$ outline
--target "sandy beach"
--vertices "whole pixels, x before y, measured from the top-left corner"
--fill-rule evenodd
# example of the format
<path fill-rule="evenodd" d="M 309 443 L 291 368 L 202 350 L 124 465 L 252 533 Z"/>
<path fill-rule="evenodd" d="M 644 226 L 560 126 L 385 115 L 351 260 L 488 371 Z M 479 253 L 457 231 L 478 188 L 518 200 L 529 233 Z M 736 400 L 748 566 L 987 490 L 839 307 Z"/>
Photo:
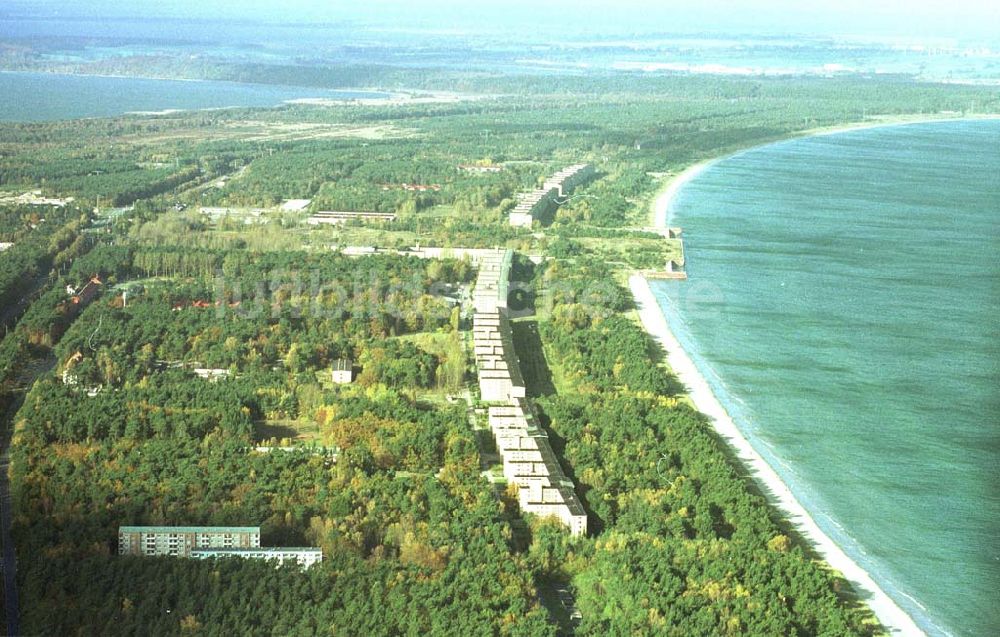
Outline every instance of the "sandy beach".
<path fill-rule="evenodd" d="M 718 160 L 710 160 L 693 165 L 670 179 L 666 188 L 655 199 L 653 203 L 653 227 L 658 228 L 666 228 L 667 224 L 670 204 L 680 190 L 685 185 Z"/>
<path fill-rule="evenodd" d="M 925 635 L 913 619 L 894 602 L 858 564 L 824 533 L 778 475 L 742 434 L 671 331 L 646 279 L 636 273 L 629 278 L 629 285 L 645 330 L 665 349 L 669 366 L 688 390 L 689 395 L 696 408 L 710 418 L 716 431 L 748 471 L 768 500 L 812 546 L 816 553 L 849 582 L 861 599 L 865 601 L 889 633 L 895 635 Z M 681 188 L 714 162 L 705 162 L 691 167 L 675 177 L 655 201 L 654 222 L 657 227 L 665 227 L 670 204 Z"/>

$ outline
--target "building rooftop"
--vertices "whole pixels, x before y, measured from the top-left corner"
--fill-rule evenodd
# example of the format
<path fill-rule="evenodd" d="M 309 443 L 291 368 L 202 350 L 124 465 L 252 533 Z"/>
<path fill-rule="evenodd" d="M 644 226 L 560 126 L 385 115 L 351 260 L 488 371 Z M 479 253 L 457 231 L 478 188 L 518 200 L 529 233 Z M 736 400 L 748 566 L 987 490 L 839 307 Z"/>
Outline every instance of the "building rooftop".
<path fill-rule="evenodd" d="M 243 526 L 237 527 L 215 526 L 119 526 L 119 533 L 228 533 L 260 533 L 260 526 Z"/>

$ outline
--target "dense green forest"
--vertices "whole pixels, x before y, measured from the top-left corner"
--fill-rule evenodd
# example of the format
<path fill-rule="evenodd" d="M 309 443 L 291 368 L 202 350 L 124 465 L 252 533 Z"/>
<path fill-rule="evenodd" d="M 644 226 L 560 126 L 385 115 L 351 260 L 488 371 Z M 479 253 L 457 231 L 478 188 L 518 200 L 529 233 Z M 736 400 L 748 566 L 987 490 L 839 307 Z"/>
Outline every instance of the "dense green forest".
<path fill-rule="evenodd" d="M 51 267 L 61 268 L 84 251 L 84 241 L 79 232 L 82 222 L 87 218 L 80 210 L 73 208 L 66 209 L 49 206 L 39 207 L 13 206 L 8 208 L 0 207 L 0 242 L 14 244 L 0 253 L 0 308 L 14 305 L 20 295 L 31 289 L 39 276 L 47 274 Z"/>
<path fill-rule="evenodd" d="M 24 633 L 67 635 L 117 634 L 296 635 L 555 635 L 872 635 L 880 630 L 839 578 L 817 562 L 738 473 L 705 418 L 691 409 L 631 314 L 633 301 L 615 277 L 678 257 L 678 244 L 646 230 L 650 199 L 666 178 L 693 162 L 820 127 L 964 108 L 973 99 L 985 110 L 1000 108 L 996 94 L 983 88 L 918 84 L 897 78 L 806 79 L 597 76 L 587 78 L 475 76 L 379 68 L 204 67 L 198 73 L 233 79 L 339 86 L 348 80 L 481 92 L 492 97 L 448 103 L 240 109 L 0 126 L 0 191 L 76 198 L 78 209 L 0 204 L 0 241 L 15 244 L 0 255 L 0 302 L 5 306 L 33 290 L 30 305 L 13 315 L 0 347 L 1 405 L 13 427 L 10 480 Z M 542 421 L 589 514 L 589 536 L 575 539 L 553 522 L 523 517 L 502 483 L 495 486 L 470 366 L 468 294 L 477 271 L 468 260 L 421 260 L 404 252 L 414 245 L 516 248 L 515 276 L 535 317 L 518 324 L 518 353 L 530 366 Z M 129 524 L 261 524 L 264 545 L 320 545 L 325 562 L 306 571 L 252 562 L 117 557 L 116 528 Z M 511 229 L 505 218 L 519 196 L 563 166 L 594 163 L 598 176 L 534 229 Z M 311 212 L 336 209 L 396 212 L 392 224 L 315 227 L 304 222 Z M 349 386 L 332 383 L 329 365 L 349 357 L 359 373 Z M 578 623 L 553 598 L 562 587 L 571 592 Z M 345 245 L 392 249 L 356 258 L 339 253 Z M 93 276 L 102 281 L 94 298 L 73 298 Z M 312 199 L 305 212 L 279 211 L 281 201 Z M 202 215 L 201 206 L 233 209 L 225 215 Z"/>
<path fill-rule="evenodd" d="M 557 559 L 551 576 L 574 584 L 583 618 L 580 634 L 665 634 L 688 635 L 751 634 L 869 634 L 874 630 L 862 613 L 845 609 L 839 594 L 845 584 L 823 569 L 772 520 L 763 498 L 752 493 L 728 461 L 707 420 L 675 397 L 678 387 L 662 368 L 649 364 L 654 352 L 648 338 L 635 322 L 623 316 L 625 290 L 607 298 L 613 313 L 580 310 L 589 282 L 602 271 L 598 263 L 582 261 L 573 265 L 558 264 L 568 281 L 552 299 L 550 318 L 539 325 L 547 359 L 557 361 L 563 373 L 555 392 L 541 399 L 544 419 L 559 442 L 557 449 L 574 475 L 597 533 L 589 558 L 568 565 Z M 539 272 L 539 283 L 550 287 L 558 274 Z"/>
<path fill-rule="evenodd" d="M 29 631 L 50 634 L 99 634 L 125 621 L 149 634 L 173 634 L 178 627 L 200 626 L 208 634 L 225 634 L 240 625 L 252 634 L 311 634 L 320 625 L 353 634 L 444 633 L 461 626 L 474 633 L 551 634 L 545 614 L 534 598 L 530 573 L 510 550 L 511 527 L 501 505 L 478 475 L 476 447 L 463 410 L 434 402 L 435 369 L 449 360 L 390 337 L 392 332 L 452 330 L 452 314 L 420 303 L 432 284 L 469 276 L 463 263 L 372 258 L 361 261 L 291 253 L 250 259 L 215 254 L 236 285 L 280 265 L 318 268 L 325 277 L 348 276 L 365 284 L 363 296 L 345 299 L 335 312 L 293 314 L 294 297 L 285 298 L 285 312 L 237 313 L 225 303 L 227 317 L 196 302 L 212 291 L 212 280 L 176 278 L 168 283 L 149 282 L 127 302 L 109 290 L 90 305 L 54 347 L 65 375 L 52 374 L 36 382 L 17 417 L 13 449 L 15 531 L 20 555 L 44 555 L 46 560 L 23 559 L 19 573 L 25 591 L 23 621 Z M 270 542 L 321 545 L 328 557 L 321 571 L 305 574 L 248 563 L 199 564 L 110 558 L 118 526 L 125 523 L 220 524 L 262 523 Z M 255 453 L 259 426 L 275 422 L 316 429 L 312 442 L 341 450 L 334 464 L 305 445 L 299 453 Z M 322 371 L 331 357 L 357 354 L 365 370 L 354 387 L 337 389 L 322 382 Z M 103 247 L 88 255 L 91 268 L 102 262 L 120 278 L 141 267 L 145 252 Z M 282 590 L 281 613 L 242 594 L 226 599 L 238 581 L 252 582 L 255 591 Z M 192 374 L 188 365 L 223 365 L 235 373 L 214 383 Z M 394 280 L 416 276 L 416 285 L 393 289 Z M 444 609 L 430 616 L 417 610 L 428 605 Z M 387 310 L 395 304 L 409 309 L 407 315 Z M 54 571 L 74 576 L 51 580 Z"/>
<path fill-rule="evenodd" d="M 151 282 L 123 308 L 120 297 L 106 293 L 82 313 L 54 348 L 63 370 L 75 358 L 72 382 L 56 374 L 36 382 L 18 416 L 13 450 L 17 541 L 21 555 L 46 555 L 46 560 L 24 560 L 19 572 L 25 594 L 24 624 L 46 633 L 90 634 L 123 622 L 160 635 L 193 628 L 215 635 L 236 624 L 261 633 L 308 634 L 320 627 L 336 627 L 348 634 L 449 634 L 458 627 L 478 633 L 549 634 L 555 629 L 534 593 L 554 580 L 572 583 L 583 618 L 578 633 L 761 634 L 872 634 L 860 612 L 847 610 L 836 592 L 841 585 L 782 533 L 725 459 L 703 418 L 674 399 L 674 384 L 662 370 L 648 364 L 650 349 L 643 332 L 622 314 L 630 304 L 619 287 L 600 313 L 581 311 L 601 263 L 584 259 L 516 268 L 534 277 L 552 317 L 541 325 L 546 349 L 566 369 L 564 388 L 542 401 L 546 421 L 561 442 L 557 448 L 580 487 L 595 530 L 592 538 L 576 539 L 543 521 L 533 521 L 527 537 L 513 531 L 513 512 L 480 476 L 476 439 L 467 427 L 464 410 L 428 402 L 434 367 L 443 361 L 389 335 L 396 326 L 372 319 L 353 324 L 350 308 L 338 317 L 291 317 L 285 312 L 240 315 L 191 304 L 211 291 L 205 277 Z M 259 520 L 270 542 L 321 545 L 328 560 L 307 574 L 248 563 L 183 563 L 171 559 L 112 558 L 117 524 L 240 524 Z M 269 253 L 244 261 L 219 253 L 235 278 L 254 277 L 276 264 L 372 270 L 385 282 L 412 266 L 421 267 L 419 295 L 438 279 L 459 282 L 468 277 L 460 262 L 414 262 L 406 258 L 316 259 L 310 254 Z M 277 419 L 315 425 L 316 441 L 341 450 L 336 462 L 310 453 L 254 453 L 259 423 Z M 371 379 L 341 390 L 324 384 L 314 375 L 333 357 L 359 352 Z M 101 268 L 108 280 L 129 275 L 144 253 L 105 245 L 89 253 L 81 267 Z M 223 365 L 235 374 L 213 383 L 191 374 L 185 363 Z M 232 592 L 245 580 L 261 595 L 278 596 L 282 603 L 257 604 Z M 446 312 L 433 322 L 401 323 L 402 331 L 453 329 Z M 440 610 L 428 615 L 415 610 L 429 605 Z M 378 354 L 388 336 L 390 355 Z"/>

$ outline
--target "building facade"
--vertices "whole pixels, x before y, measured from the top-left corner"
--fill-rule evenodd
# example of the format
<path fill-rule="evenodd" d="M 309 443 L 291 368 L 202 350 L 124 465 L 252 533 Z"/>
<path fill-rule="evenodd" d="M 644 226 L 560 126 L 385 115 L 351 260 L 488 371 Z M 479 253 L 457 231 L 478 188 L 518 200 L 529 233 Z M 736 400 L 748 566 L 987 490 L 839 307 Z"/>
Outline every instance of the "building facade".
<path fill-rule="evenodd" d="M 514 344 L 509 314 L 505 307 L 512 252 L 499 250 L 496 256 L 481 260 L 474 296 L 473 343 L 477 365 L 481 401 L 490 403 L 488 421 L 503 463 L 503 474 L 508 483 L 516 486 L 521 511 L 542 517 L 555 517 L 575 535 L 584 535 L 587 530 L 587 515 L 575 491 L 573 483 L 564 473 L 550 445 L 547 433 L 540 425 L 527 394 Z"/>
<path fill-rule="evenodd" d="M 207 559 L 229 557 L 235 557 L 247 559 L 259 559 L 276 562 L 280 565 L 290 562 L 296 563 L 300 568 L 306 568 L 323 561 L 322 550 L 314 547 L 269 547 L 263 548 L 213 549 L 214 548 L 194 549 L 189 556 L 196 559 Z"/>
<path fill-rule="evenodd" d="M 353 361 L 349 359 L 338 359 L 333 362 L 331 370 L 332 376 L 332 381 L 337 384 L 350 384 L 353 380 Z"/>
<path fill-rule="evenodd" d="M 170 527 L 148 526 L 121 526 L 119 530 L 119 554 L 151 556 L 167 555 L 189 557 L 194 549 L 221 548 L 258 548 L 260 544 L 260 527 Z"/>
<path fill-rule="evenodd" d="M 592 165 L 586 164 L 579 164 L 564 168 L 547 179 L 541 187 L 521 195 L 518 203 L 509 214 L 509 225 L 513 227 L 530 228 L 534 220 L 549 212 L 563 203 L 562 199 L 568 195 L 573 189 L 594 177 L 596 173 Z"/>
<path fill-rule="evenodd" d="M 118 536 L 118 555 L 149 556 L 171 556 L 201 559 L 228 557 L 271 560 L 280 564 L 294 562 L 304 569 L 322 561 L 322 550 L 315 547 L 260 547 L 260 527 L 181 527 L 159 526 L 120 526 Z"/>

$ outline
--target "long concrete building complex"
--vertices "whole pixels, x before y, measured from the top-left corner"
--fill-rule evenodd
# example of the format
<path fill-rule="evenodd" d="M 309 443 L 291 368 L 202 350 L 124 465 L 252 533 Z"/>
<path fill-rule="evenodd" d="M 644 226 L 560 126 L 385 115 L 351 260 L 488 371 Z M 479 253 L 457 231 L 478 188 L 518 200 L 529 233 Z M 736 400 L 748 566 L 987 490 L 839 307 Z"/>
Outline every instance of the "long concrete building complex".
<path fill-rule="evenodd" d="M 548 435 L 540 425 L 530 402 L 526 397 L 527 390 L 514 346 L 510 318 L 505 305 L 513 252 L 499 249 L 493 257 L 482 259 L 474 297 L 473 341 L 479 376 L 480 397 L 484 402 L 493 403 L 488 409 L 488 421 L 503 463 L 503 474 L 509 484 L 517 484 L 519 505 L 522 511 L 543 517 L 556 517 L 575 535 L 586 534 L 588 516 L 575 492 L 573 483 L 566 477 L 549 443 Z"/>
<path fill-rule="evenodd" d="M 498 309 L 507 307 L 507 300 L 509 292 L 509 276 L 513 255 L 512 251 L 498 249 L 486 254 L 481 254 L 479 258 L 479 272 L 473 295 L 473 304 L 476 315 L 481 314 L 495 313 Z"/>
<path fill-rule="evenodd" d="M 503 473 L 508 482 L 518 485 L 518 497 L 521 510 L 545 517 L 556 517 L 576 535 L 585 534 L 587 527 L 587 516 L 575 492 L 573 483 L 563 472 L 548 440 L 548 435 L 539 424 L 529 401 L 525 399 L 513 399 L 509 405 L 489 407 L 489 424 L 503 462 Z"/>
<path fill-rule="evenodd" d="M 478 312 L 474 315 L 473 340 L 479 373 L 481 400 L 488 402 L 509 402 L 526 397 L 526 386 L 516 359 L 510 322 L 505 309 L 498 309 L 490 312 Z"/>
<path fill-rule="evenodd" d="M 589 164 L 577 164 L 563 169 L 553 175 L 546 180 L 541 188 L 522 194 L 518 203 L 509 214 L 509 224 L 514 227 L 525 227 L 530 228 L 534 220 L 560 205 L 559 199 L 566 197 L 573 189 L 593 177 L 595 173 L 593 166 Z"/>

